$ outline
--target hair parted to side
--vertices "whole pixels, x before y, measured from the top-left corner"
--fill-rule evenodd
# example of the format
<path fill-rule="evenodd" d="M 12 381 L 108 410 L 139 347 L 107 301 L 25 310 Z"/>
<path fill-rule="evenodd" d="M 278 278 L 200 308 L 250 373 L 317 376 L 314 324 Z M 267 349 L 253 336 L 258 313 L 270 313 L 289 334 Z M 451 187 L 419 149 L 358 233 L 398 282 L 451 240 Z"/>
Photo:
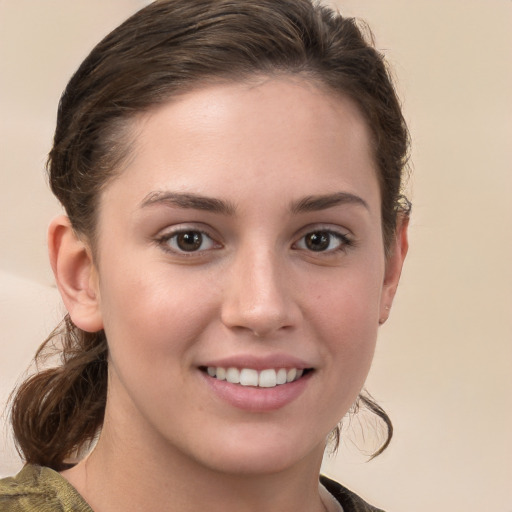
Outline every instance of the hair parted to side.
<path fill-rule="evenodd" d="M 99 196 L 129 153 L 128 129 L 130 120 L 149 109 L 193 88 L 220 81 L 244 81 L 254 77 L 280 74 L 299 75 L 332 91 L 352 99 L 361 111 L 370 129 L 382 200 L 382 226 L 385 249 L 389 246 L 395 235 L 398 215 L 408 215 L 408 201 L 403 202 L 401 191 L 408 154 L 408 133 L 384 58 L 374 48 L 368 28 L 365 36 L 354 19 L 346 18 L 324 6 L 305 0 L 158 0 L 135 14 L 103 39 L 92 51 L 72 77 L 60 100 L 53 147 L 47 165 L 51 189 L 65 208 L 75 232 L 94 248 Z M 66 458 L 90 441 L 102 426 L 107 392 L 107 341 L 103 332 L 87 333 L 77 328 L 67 316 L 61 325 L 39 349 L 36 358 L 42 358 L 52 342 L 62 343 L 61 365 L 38 373 L 23 383 L 13 396 L 11 418 L 19 451 L 26 461 L 60 470 L 65 467 Z M 377 454 L 388 446 L 392 433 L 392 424 L 385 412 L 367 395 L 360 395 L 359 403 L 382 419 L 387 430 L 387 439 Z"/>

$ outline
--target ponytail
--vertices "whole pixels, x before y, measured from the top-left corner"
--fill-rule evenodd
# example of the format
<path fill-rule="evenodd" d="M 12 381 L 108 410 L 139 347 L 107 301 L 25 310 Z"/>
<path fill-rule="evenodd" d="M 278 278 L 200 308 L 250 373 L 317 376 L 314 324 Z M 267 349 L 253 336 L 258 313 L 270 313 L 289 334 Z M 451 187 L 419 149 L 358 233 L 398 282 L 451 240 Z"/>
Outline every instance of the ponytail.
<path fill-rule="evenodd" d="M 393 436 L 393 425 L 391 420 L 385 411 L 375 400 L 367 390 L 363 388 L 348 414 L 350 416 L 356 416 L 361 410 L 366 411 L 376 416 L 377 418 L 385 428 L 385 437 L 380 447 L 375 450 L 374 452 L 369 454 L 369 461 L 380 455 L 389 445 Z M 341 441 L 341 434 L 343 423 L 343 419 L 330 434 L 331 453 L 335 453 L 338 449 Z"/>
<path fill-rule="evenodd" d="M 75 326 L 67 314 L 64 319 L 37 351 L 35 358 L 36 365 L 44 362 L 51 354 L 56 341 L 60 342 L 61 365 L 56 367 L 43 370 L 28 379 L 12 395 L 11 420 L 18 452 L 26 462 L 49 467 L 57 471 L 67 468 L 66 460 L 94 439 L 102 425 L 105 409 L 107 385 L 107 345 L 104 332 L 90 333 L 82 331 Z"/>

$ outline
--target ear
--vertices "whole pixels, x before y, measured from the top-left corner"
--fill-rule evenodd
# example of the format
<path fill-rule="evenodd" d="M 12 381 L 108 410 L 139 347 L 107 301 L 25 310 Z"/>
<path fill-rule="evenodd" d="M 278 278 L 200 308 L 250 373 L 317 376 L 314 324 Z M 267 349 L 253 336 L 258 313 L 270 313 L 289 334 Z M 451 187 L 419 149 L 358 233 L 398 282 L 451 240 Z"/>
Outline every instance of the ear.
<path fill-rule="evenodd" d="M 48 232 L 48 240 L 49 256 L 56 282 L 66 308 L 74 324 L 79 328 L 88 332 L 96 332 L 104 328 L 101 313 L 99 295 L 98 278 L 89 246 L 77 237 L 66 215 L 57 216 L 51 223 Z"/>
<path fill-rule="evenodd" d="M 409 217 L 406 215 L 401 215 L 397 220 L 396 236 L 390 246 L 386 261 L 386 266 L 381 297 L 379 323 L 381 326 L 388 319 L 393 300 L 397 289 L 404 261 L 408 251 L 408 233 Z"/>

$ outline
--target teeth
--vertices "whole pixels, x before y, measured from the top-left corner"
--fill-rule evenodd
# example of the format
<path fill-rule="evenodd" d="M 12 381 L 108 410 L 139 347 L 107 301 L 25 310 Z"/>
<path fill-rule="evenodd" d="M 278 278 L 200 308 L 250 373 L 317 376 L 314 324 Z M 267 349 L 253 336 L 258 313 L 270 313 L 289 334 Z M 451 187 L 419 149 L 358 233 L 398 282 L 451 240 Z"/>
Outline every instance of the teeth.
<path fill-rule="evenodd" d="M 259 387 L 267 387 L 265 388 L 275 387 L 277 384 L 277 375 L 275 369 L 268 369 L 260 372 L 258 382 Z"/>
<path fill-rule="evenodd" d="M 214 377 L 220 380 L 225 380 L 230 383 L 235 384 L 239 384 L 243 386 L 248 386 L 266 388 L 270 388 L 292 382 L 302 377 L 304 370 L 295 368 L 285 369 L 286 368 L 272 369 L 266 369 L 259 372 L 255 369 L 247 368 L 240 369 L 233 367 L 228 368 L 218 367 L 207 367 L 207 372 L 210 377 Z"/>
<path fill-rule="evenodd" d="M 226 380 L 231 383 L 236 384 L 240 383 L 240 371 L 236 368 L 228 368 L 226 371 Z"/>
<path fill-rule="evenodd" d="M 276 381 L 277 385 L 281 385 L 286 383 L 287 379 L 287 370 L 283 368 L 282 368 L 278 370 L 276 377 Z"/>
<path fill-rule="evenodd" d="M 287 383 L 291 382 L 295 379 L 297 374 L 297 370 L 294 368 L 293 368 L 287 371 L 287 380 L 286 378 Z"/>
<path fill-rule="evenodd" d="M 256 370 L 250 369 L 246 369 L 246 368 L 241 370 L 240 375 L 240 384 L 243 386 L 257 386 L 258 384 L 258 373 Z"/>

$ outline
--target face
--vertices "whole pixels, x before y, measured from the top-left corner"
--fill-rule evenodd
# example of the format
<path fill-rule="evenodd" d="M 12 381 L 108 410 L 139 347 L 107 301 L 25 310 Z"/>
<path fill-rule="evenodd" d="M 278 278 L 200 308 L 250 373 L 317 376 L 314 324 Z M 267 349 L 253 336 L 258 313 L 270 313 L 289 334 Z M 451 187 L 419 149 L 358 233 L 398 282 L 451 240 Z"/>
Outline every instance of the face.
<path fill-rule="evenodd" d="M 173 456 L 201 466 L 227 472 L 270 472 L 291 467 L 302 461 L 321 458 L 327 436 L 355 400 L 367 376 L 375 346 L 378 323 L 395 284 L 387 278 L 380 218 L 380 194 L 366 126 L 354 104 L 305 81 L 284 78 L 211 86 L 178 97 L 134 122 L 132 156 L 117 178 L 110 183 L 101 196 L 96 264 L 98 308 L 110 347 L 109 392 L 105 428 L 145 443 L 141 450 Z"/>

